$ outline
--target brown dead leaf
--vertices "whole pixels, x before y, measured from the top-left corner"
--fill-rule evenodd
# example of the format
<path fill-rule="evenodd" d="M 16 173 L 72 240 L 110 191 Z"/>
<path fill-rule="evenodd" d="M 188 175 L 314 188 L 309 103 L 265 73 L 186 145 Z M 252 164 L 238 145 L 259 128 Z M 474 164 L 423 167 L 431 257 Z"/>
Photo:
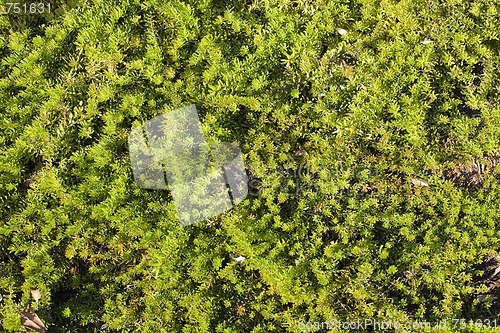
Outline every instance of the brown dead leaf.
<path fill-rule="evenodd" d="M 21 314 L 21 321 L 22 325 L 26 328 L 27 331 L 39 332 L 44 333 L 46 332 L 46 328 L 42 321 L 39 318 L 37 314 L 36 314 L 31 306 L 28 306 Z"/>
<path fill-rule="evenodd" d="M 500 272 L 500 265 L 498 265 L 495 269 L 495 270 L 492 275 L 491 278 L 493 278 L 499 274 Z"/>
<path fill-rule="evenodd" d="M 429 187 L 429 184 L 425 181 L 419 178 L 412 178 L 411 181 L 412 185 L 416 186 Z"/>
<path fill-rule="evenodd" d="M 35 301 L 38 302 L 41 298 L 41 294 L 39 290 L 31 290 L 31 294 Z"/>

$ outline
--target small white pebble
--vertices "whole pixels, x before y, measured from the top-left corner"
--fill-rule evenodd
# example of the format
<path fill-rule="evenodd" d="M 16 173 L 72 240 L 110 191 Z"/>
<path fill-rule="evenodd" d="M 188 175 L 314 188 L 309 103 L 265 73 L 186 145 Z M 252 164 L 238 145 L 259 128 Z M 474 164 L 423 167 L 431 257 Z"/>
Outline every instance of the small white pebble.
<path fill-rule="evenodd" d="M 434 42 L 433 40 L 425 40 L 421 42 L 421 43 L 425 45 L 430 44 Z"/>
<path fill-rule="evenodd" d="M 241 256 L 234 258 L 235 261 L 239 263 L 243 262 L 245 259 L 245 257 Z"/>
<path fill-rule="evenodd" d="M 348 33 L 347 32 L 345 29 L 341 28 L 338 28 L 336 29 L 337 31 L 340 35 L 344 35 Z"/>

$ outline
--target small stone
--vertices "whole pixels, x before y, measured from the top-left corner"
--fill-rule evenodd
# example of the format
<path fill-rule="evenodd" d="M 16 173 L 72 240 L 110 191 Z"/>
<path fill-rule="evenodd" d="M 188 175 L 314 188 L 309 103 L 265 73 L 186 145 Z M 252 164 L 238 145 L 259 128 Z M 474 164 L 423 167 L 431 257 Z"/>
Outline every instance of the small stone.
<path fill-rule="evenodd" d="M 246 258 L 242 256 L 237 257 L 232 259 L 237 262 L 238 263 L 239 263 L 243 262 Z"/>
<path fill-rule="evenodd" d="M 338 28 L 336 29 L 337 31 L 340 35 L 344 35 L 348 33 L 347 32 L 345 29 L 341 28 Z"/>

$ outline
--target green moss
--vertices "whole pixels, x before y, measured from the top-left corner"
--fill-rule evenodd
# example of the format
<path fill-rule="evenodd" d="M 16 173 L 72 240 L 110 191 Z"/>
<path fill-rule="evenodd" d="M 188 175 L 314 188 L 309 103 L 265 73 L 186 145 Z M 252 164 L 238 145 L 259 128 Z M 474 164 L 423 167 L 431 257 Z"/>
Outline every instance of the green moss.
<path fill-rule="evenodd" d="M 498 320 L 498 303 L 478 302 L 475 296 L 485 293 L 477 268 L 484 258 L 498 251 L 500 208 L 497 161 L 500 143 L 498 4 L 494 2 L 420 1 L 200 1 L 147 1 L 54 3 L 54 14 L 28 18 L 12 14 L 0 16 L 0 295 L 0 322 L 6 332 L 23 332 L 18 316 L 30 301 L 30 288 L 43 292 L 36 311 L 52 332 L 132 331 L 147 332 L 297 332 L 300 319 L 319 322 L 373 319 L 400 321 L 436 321 L 454 318 Z M 245 164 L 259 188 L 247 200 L 221 216 L 183 228 L 179 225 L 169 192 L 143 190 L 134 184 L 126 139 L 132 128 L 160 114 L 193 103 L 197 105 L 207 141 L 237 142 L 244 153 Z M 243 263 L 234 262 L 230 255 L 246 257 Z"/>

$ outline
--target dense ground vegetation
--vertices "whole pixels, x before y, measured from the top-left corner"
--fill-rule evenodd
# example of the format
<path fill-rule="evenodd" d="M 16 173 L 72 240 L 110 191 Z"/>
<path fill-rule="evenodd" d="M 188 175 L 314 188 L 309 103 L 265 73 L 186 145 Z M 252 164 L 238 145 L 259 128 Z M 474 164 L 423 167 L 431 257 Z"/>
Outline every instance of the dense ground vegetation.
<path fill-rule="evenodd" d="M 51 332 L 299 332 L 299 321 L 361 320 L 432 321 L 455 318 L 491 320 L 498 318 L 497 292 L 488 278 L 494 275 L 500 232 L 500 86 L 499 63 L 500 3 L 496 1 L 425 0 L 215 1 L 104 1 L 53 2 L 53 12 L 39 15 L 0 15 L 0 331 L 23 332 L 19 314 L 30 304 Z M 142 190 L 133 182 L 126 138 L 133 128 L 159 114 L 193 103 L 197 106 L 207 139 L 240 144 L 252 183 L 252 195 L 237 207 L 213 219 L 181 228 L 168 191 Z M 31 290 L 40 290 L 40 300 L 34 301 Z M 242 255 L 246 260 L 238 264 L 231 258 Z"/>

